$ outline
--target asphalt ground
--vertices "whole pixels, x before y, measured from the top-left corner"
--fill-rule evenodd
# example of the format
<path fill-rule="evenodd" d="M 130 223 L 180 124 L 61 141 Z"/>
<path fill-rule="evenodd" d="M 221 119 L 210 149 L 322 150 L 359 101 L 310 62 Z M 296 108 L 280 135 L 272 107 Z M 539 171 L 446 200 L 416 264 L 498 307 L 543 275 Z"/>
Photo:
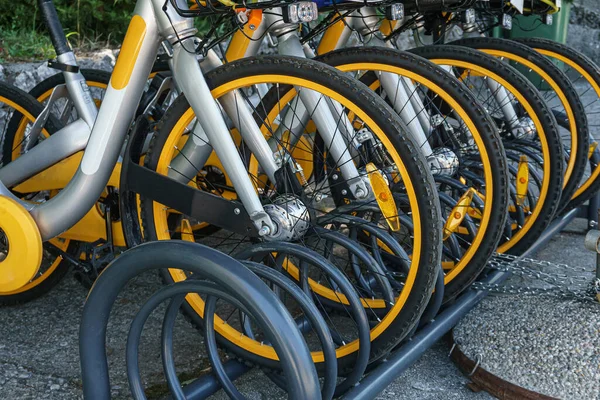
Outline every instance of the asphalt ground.
<path fill-rule="evenodd" d="M 0 308 L 0 399 L 69 399 L 82 398 L 78 345 L 78 328 L 87 291 L 69 274 L 52 292 L 42 298 L 24 305 Z M 491 397 L 483 392 L 475 393 L 466 386 L 468 381 L 448 358 L 449 346 L 445 341 L 441 341 L 426 352 L 418 362 L 393 382 L 378 398 L 383 399 L 486 399 Z M 156 274 L 141 277 L 130 283 L 119 298 L 111 316 L 108 332 L 107 346 L 113 395 L 117 399 L 129 398 L 124 355 L 127 334 L 132 318 L 148 296 L 162 285 Z M 160 327 L 162 316 L 160 310 L 152 315 L 145 329 L 140 354 L 143 381 L 151 398 L 161 398 L 166 392 L 160 357 Z M 175 359 L 177 370 L 184 382 L 201 373 L 207 373 L 207 364 L 201 335 L 183 318 L 178 318 L 175 330 Z M 592 266 L 595 261 L 593 254 L 583 248 L 583 242 L 586 229 L 585 221 L 576 220 L 562 233 L 556 236 L 538 255 L 540 259 L 566 262 L 570 265 Z M 252 399 L 283 398 L 282 394 L 261 371 L 255 370 L 236 382 L 243 393 Z M 226 398 L 222 392 L 214 398 Z"/>

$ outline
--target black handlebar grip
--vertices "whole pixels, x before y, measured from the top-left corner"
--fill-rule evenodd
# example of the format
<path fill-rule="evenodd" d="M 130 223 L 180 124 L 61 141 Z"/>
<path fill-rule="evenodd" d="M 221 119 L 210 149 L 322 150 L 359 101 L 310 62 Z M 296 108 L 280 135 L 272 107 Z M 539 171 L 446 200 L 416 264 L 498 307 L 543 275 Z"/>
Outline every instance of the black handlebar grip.
<path fill-rule="evenodd" d="M 57 55 L 60 55 L 71 51 L 67 41 L 67 39 L 57 14 L 57 12 L 52 0 L 38 0 L 38 2 L 43 20 L 49 32 L 52 43 Z"/>
<path fill-rule="evenodd" d="M 475 2 L 472 0 L 411 0 L 405 2 L 404 1 L 405 5 L 409 4 L 414 7 L 417 11 L 422 12 L 441 11 L 445 11 L 452 8 L 459 7 L 471 6 Z"/>

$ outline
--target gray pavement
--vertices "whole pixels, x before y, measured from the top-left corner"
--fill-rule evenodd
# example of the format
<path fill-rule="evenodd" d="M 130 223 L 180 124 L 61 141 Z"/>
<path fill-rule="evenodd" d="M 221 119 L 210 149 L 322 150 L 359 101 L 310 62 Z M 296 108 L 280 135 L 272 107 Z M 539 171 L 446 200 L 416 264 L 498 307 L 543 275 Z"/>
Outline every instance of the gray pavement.
<path fill-rule="evenodd" d="M 42 298 L 21 306 L 0 308 L 0 399 L 31 399 L 35 398 L 72 399 L 82 397 L 78 352 L 78 327 L 86 291 L 69 275 L 54 291 Z M 475 393 L 466 387 L 467 380 L 448 358 L 449 345 L 441 341 L 431 349 L 411 368 L 401 376 L 380 395 L 380 399 L 486 399 L 491 397 L 485 393 Z M 161 285 L 157 276 L 150 275 L 139 278 L 130 284 L 119 299 L 111 317 L 107 341 L 114 398 L 129 398 L 125 369 L 124 354 L 126 335 L 132 317 L 147 297 Z M 182 318 L 177 323 L 175 335 L 176 366 L 184 381 L 200 373 L 206 373 L 207 365 L 201 336 Z M 143 377 L 150 398 L 160 398 L 165 392 L 159 349 L 161 314 L 153 314 L 146 329 L 140 353 Z M 571 265 L 594 265 L 594 255 L 583 248 L 584 221 L 577 220 L 551 242 L 538 256 L 542 259 L 565 262 Z M 259 371 L 255 371 L 237 381 L 242 392 L 254 399 L 281 398 L 283 394 Z M 221 392 L 214 398 L 226 398 Z"/>
<path fill-rule="evenodd" d="M 458 324 L 454 331 L 454 335 L 463 352 L 471 359 L 480 358 L 482 368 L 503 379 L 539 393 L 561 399 L 600 399 L 600 305 L 596 302 L 576 302 L 551 296 L 501 295 L 489 296 Z M 594 279 L 595 255 L 585 249 L 582 235 L 583 221 L 577 221 L 568 231 L 556 236 L 545 249 L 538 254 L 538 258 L 556 263 L 585 268 L 589 273 L 573 272 L 563 268 L 555 272 L 570 276 L 587 276 L 586 281 L 591 283 Z M 513 277 L 513 283 L 520 286 L 543 287 L 538 281 Z M 530 265 L 528 269 L 551 273 L 554 267 L 549 265 L 539 266 Z"/>

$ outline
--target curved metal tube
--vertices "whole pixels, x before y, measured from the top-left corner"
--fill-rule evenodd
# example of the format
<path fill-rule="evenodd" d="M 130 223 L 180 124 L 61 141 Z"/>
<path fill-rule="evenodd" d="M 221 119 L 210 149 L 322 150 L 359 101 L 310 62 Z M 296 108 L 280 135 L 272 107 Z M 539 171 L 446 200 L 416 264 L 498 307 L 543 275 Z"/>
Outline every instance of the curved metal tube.
<path fill-rule="evenodd" d="M 256 322 L 267 329 L 265 332 L 272 343 L 284 367 L 284 373 L 287 378 L 290 398 L 299 399 L 321 399 L 319 380 L 310 353 L 294 321 L 286 309 L 273 292 L 254 274 L 239 262 L 220 252 L 196 243 L 180 241 L 160 241 L 147 243 L 127 251 L 109 265 L 98 278 L 89 294 L 84 307 L 79 334 L 80 340 L 79 344 L 84 396 L 87 399 L 110 399 L 110 385 L 106 352 L 106 331 L 110 312 L 117 297 L 125 285 L 133 278 L 144 272 L 155 271 L 171 266 L 191 272 L 196 276 L 212 281 L 223 291 L 234 294 L 247 309 L 251 310 Z"/>
<path fill-rule="evenodd" d="M 370 337 L 370 327 L 366 312 L 360 299 L 353 286 L 344 274 L 317 252 L 297 244 L 285 242 L 266 242 L 256 244 L 238 252 L 235 257 L 241 260 L 249 260 L 275 252 L 290 255 L 302 260 L 300 267 L 300 286 L 304 288 L 308 287 L 307 263 L 324 272 L 336 286 L 336 290 L 345 295 L 348 301 L 348 310 L 352 315 L 358 331 L 358 338 L 360 345 L 352 372 L 336 388 L 334 396 L 339 396 L 357 383 L 362 377 L 369 361 L 371 344 Z"/>

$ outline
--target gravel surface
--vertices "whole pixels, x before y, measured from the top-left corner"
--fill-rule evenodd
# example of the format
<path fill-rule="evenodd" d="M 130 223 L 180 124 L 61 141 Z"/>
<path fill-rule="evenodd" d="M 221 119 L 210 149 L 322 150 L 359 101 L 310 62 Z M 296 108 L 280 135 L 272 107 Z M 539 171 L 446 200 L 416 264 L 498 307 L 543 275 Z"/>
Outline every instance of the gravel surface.
<path fill-rule="evenodd" d="M 87 292 L 69 276 L 46 297 L 21 306 L 0 308 L 0 399 L 35 399 L 39 398 L 66 399 L 82 398 L 78 348 L 78 333 L 80 316 Z M 491 399 L 485 392 L 475 393 L 465 386 L 469 382 L 448 358 L 449 347 L 445 341 L 441 341 L 425 353 L 418 362 L 398 378 L 381 395 L 377 399 Z M 130 399 L 124 360 L 126 334 L 133 316 L 148 296 L 162 285 L 154 274 L 142 277 L 131 283 L 118 300 L 111 316 L 107 342 L 113 399 Z M 185 381 L 206 371 L 207 363 L 201 336 L 181 317 L 175 327 L 175 355 L 177 370 Z M 150 398 L 160 398 L 165 392 L 159 349 L 159 335 L 162 316 L 160 311 L 150 317 L 140 351 L 143 379 Z M 583 248 L 584 221 L 576 221 L 569 228 L 572 233 L 563 233 L 553 240 L 550 246 L 540 254 L 538 258 L 560 262 L 568 261 L 570 265 L 593 265 L 594 255 Z M 282 393 L 259 371 L 253 371 L 236 381 L 239 389 L 251 399 L 282 398 Z M 515 299 L 488 298 L 482 306 L 471 313 L 459 329 L 465 327 L 466 321 L 473 321 L 476 314 L 487 309 L 506 310 Z M 565 305 L 557 311 L 552 303 L 549 310 L 544 307 L 544 313 L 554 315 L 576 314 L 579 310 Z M 586 375 L 589 384 L 599 381 L 598 376 Z M 591 337 L 589 344 L 595 346 L 596 356 L 600 344 Z M 568 362 L 575 366 L 580 356 L 576 354 Z M 217 393 L 213 398 L 226 399 L 224 393 Z M 517 353 L 529 353 L 525 344 Z M 503 301 L 503 307 L 495 307 L 497 301 Z M 547 341 L 547 352 L 551 351 L 551 342 Z M 549 336 L 551 329 L 544 328 L 543 332 Z M 600 361 L 596 358 L 596 368 Z M 561 380 L 563 375 L 556 375 Z"/>
<path fill-rule="evenodd" d="M 453 333 L 463 352 L 471 359 L 481 358 L 481 367 L 500 377 L 528 389 L 563 399 L 600 399 L 600 305 L 593 303 L 574 302 L 551 297 L 513 296 L 489 296 L 458 324 Z M 584 249 L 581 220 L 569 228 L 576 231 L 563 233 L 554 238 L 548 247 L 538 255 L 540 259 L 593 269 L 595 265 L 594 254 Z M 530 282 L 512 278 L 511 283 L 519 285 Z"/>

